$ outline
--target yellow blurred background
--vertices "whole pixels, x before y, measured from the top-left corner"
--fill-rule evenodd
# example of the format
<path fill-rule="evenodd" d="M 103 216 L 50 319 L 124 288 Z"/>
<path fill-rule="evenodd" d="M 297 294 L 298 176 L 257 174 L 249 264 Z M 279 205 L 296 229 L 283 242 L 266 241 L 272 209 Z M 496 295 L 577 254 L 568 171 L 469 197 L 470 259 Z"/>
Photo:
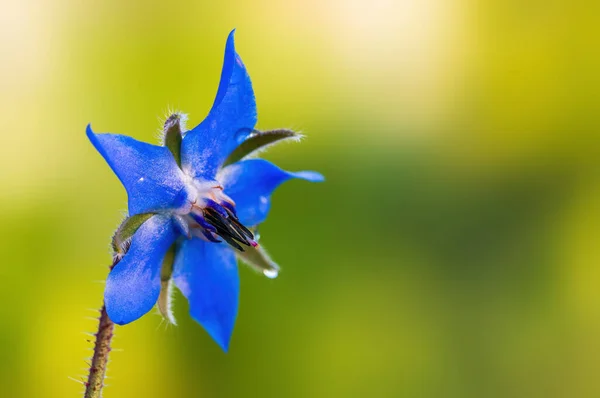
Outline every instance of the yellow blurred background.
<path fill-rule="evenodd" d="M 289 183 L 276 192 L 269 220 L 261 228 L 261 240 L 284 269 L 277 280 L 268 280 L 242 267 L 240 311 L 229 354 L 225 354 L 187 314 L 187 303 L 178 293 L 175 310 L 179 326 L 167 326 L 156 312 L 117 330 L 104 397 L 600 397 L 600 219 L 600 3 L 588 1 L 351 0 L 250 2 L 134 1 L 81 2 L 30 0 L 3 0 L 0 15 L 0 102 L 3 128 L 0 161 L 1 266 L 0 377 L 1 397 L 77 397 L 91 346 L 86 332 L 93 332 L 109 261 L 108 240 L 126 208 L 126 192 L 83 134 L 90 121 L 96 131 L 126 134 L 155 143 L 162 119 L 170 108 L 189 113 L 191 127 L 203 119 L 216 94 L 226 36 L 235 27 L 237 48 L 252 77 L 258 104 L 259 128 L 291 127 L 308 135 L 302 144 L 274 147 L 265 157 L 290 170 L 315 169 L 326 175 L 326 184 Z"/>

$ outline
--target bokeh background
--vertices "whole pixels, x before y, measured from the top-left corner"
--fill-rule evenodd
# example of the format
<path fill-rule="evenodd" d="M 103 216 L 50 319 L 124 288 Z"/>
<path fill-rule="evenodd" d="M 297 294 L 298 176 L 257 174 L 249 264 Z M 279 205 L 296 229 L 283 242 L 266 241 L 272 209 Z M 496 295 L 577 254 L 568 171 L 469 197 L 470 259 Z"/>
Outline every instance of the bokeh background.
<path fill-rule="evenodd" d="M 176 295 L 177 327 L 166 325 L 156 312 L 116 331 L 106 397 L 600 397 L 600 220 L 600 3 L 588 1 L 307 0 L 246 2 L 2 0 L 0 16 L 0 104 L 2 111 L 0 157 L 0 280 L 0 384 L 3 397 L 80 397 L 91 342 L 85 332 L 93 332 L 109 261 L 109 238 L 126 208 L 126 192 L 83 134 L 88 121 L 98 131 L 125 134 L 153 142 L 169 108 L 186 111 L 193 126 L 204 118 L 216 94 L 226 36 L 236 26 L 236 45 L 251 75 L 258 100 L 259 128 L 289 127 L 305 132 L 307 140 L 274 148 L 265 156 L 290 170 L 315 169 L 327 175 L 326 184 L 287 183 L 275 195 L 270 219 L 261 227 L 262 241 L 284 270 L 272 281 L 242 267 L 240 312 L 229 354 L 225 354 L 187 314 L 186 300 Z"/>

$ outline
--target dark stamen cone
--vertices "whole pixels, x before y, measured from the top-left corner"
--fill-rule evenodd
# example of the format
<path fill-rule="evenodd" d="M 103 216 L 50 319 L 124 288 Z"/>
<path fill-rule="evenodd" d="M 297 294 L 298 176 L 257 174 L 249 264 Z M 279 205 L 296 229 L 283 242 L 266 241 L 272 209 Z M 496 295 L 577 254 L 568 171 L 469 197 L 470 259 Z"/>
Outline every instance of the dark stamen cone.
<path fill-rule="evenodd" d="M 240 229 L 241 229 L 244 235 L 251 239 L 254 239 L 254 236 L 252 232 L 241 223 L 233 211 L 227 207 L 224 207 L 232 220 L 232 223 Z"/>
<path fill-rule="evenodd" d="M 245 251 L 240 244 L 247 246 L 251 246 L 256 244 L 253 239 L 253 235 L 246 227 L 241 224 L 233 212 L 226 207 L 220 207 L 223 212 L 218 211 L 212 207 L 208 207 L 204 209 L 204 219 L 212 226 L 216 229 L 216 233 L 221 237 L 229 244 L 240 251 Z M 226 217 L 221 213 L 225 213 Z"/>

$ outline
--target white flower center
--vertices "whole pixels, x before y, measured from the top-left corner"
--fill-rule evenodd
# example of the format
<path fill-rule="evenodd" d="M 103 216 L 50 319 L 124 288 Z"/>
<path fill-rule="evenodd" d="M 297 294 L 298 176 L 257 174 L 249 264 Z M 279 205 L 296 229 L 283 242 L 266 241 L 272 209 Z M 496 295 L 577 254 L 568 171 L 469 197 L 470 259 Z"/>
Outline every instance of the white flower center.
<path fill-rule="evenodd" d="M 253 233 L 240 222 L 236 215 L 235 202 L 223 192 L 223 186 L 217 181 L 200 180 L 187 176 L 185 184 L 189 205 L 181 209 L 175 217 L 182 232 L 190 238 L 197 237 L 207 241 L 218 242 L 225 240 L 229 245 L 243 252 L 243 246 L 257 246 Z"/>

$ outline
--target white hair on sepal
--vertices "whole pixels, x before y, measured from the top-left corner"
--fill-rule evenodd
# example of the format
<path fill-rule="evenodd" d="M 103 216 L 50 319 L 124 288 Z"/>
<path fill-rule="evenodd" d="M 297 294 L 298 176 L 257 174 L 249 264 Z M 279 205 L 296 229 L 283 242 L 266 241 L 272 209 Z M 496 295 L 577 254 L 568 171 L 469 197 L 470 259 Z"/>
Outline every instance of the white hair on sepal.
<path fill-rule="evenodd" d="M 120 220 L 115 228 L 113 233 L 110 236 L 108 244 L 109 250 L 109 251 L 113 256 L 114 254 L 113 241 L 118 230 L 121 225 L 128 217 L 128 211 L 126 210 L 121 210 L 120 213 L 121 216 Z"/>
<path fill-rule="evenodd" d="M 236 257 L 256 272 L 260 273 L 270 279 L 274 279 L 279 275 L 280 269 L 279 265 L 273 261 L 262 245 L 260 246 L 246 248 L 244 252 L 236 252 Z"/>
<path fill-rule="evenodd" d="M 173 282 L 171 278 L 167 281 L 161 281 L 161 288 L 158 300 L 157 301 L 157 308 L 159 312 L 167 323 L 174 325 L 177 325 L 176 319 L 175 319 L 172 308 L 174 300 L 174 295 Z"/>
<path fill-rule="evenodd" d="M 162 117 L 158 116 L 157 117 L 159 123 L 159 127 L 157 130 L 156 137 L 160 145 L 164 145 L 165 134 L 164 133 L 164 126 L 166 122 L 171 116 L 175 114 L 179 115 L 179 119 L 182 136 L 184 136 L 187 131 L 187 127 L 188 115 L 185 113 L 170 106 L 168 106 L 167 109 Z"/>
<path fill-rule="evenodd" d="M 288 143 L 295 142 L 293 143 L 299 142 L 306 137 L 301 131 L 297 131 L 293 129 L 287 128 L 283 128 L 279 129 L 275 129 L 262 131 L 257 129 L 260 133 L 265 132 L 279 130 L 288 130 L 296 133 L 292 136 L 280 139 L 271 143 L 264 145 L 255 149 L 241 159 L 253 159 L 258 157 L 272 147 L 276 146 L 282 143 Z"/>

